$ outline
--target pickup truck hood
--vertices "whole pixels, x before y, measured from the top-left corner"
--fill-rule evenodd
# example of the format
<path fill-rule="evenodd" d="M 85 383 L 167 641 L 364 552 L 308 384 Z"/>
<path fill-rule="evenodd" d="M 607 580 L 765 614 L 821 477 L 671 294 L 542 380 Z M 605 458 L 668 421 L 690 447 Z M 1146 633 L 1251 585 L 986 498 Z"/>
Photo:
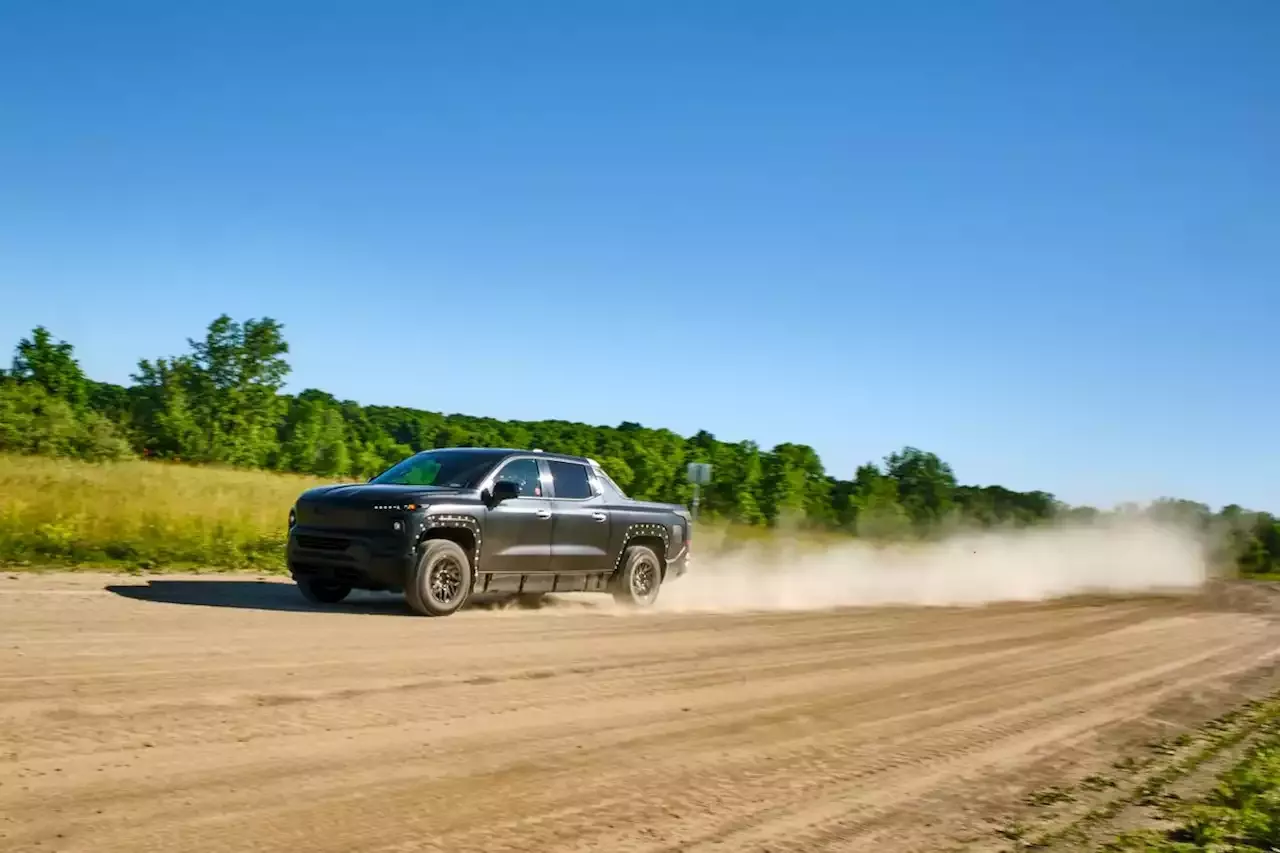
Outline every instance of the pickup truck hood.
<path fill-rule="evenodd" d="M 436 499 L 447 498 L 465 493 L 466 489 L 431 486 L 415 486 L 365 483 L 315 487 L 306 491 L 300 496 L 300 500 L 318 503 L 330 503 L 351 506 L 371 506 L 387 504 L 421 503 Z"/>

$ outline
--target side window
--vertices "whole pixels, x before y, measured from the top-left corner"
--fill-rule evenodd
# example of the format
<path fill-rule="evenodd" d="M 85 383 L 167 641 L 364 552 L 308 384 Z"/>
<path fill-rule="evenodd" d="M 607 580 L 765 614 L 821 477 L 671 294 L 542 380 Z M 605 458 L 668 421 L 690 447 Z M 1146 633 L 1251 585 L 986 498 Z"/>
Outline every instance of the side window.
<path fill-rule="evenodd" d="M 542 497 L 542 491 L 540 476 L 540 471 L 537 460 L 529 459 L 517 459 L 505 465 L 499 472 L 495 478 L 495 482 L 501 480 L 510 481 L 517 484 L 520 496 L 531 497 Z"/>
<path fill-rule="evenodd" d="M 582 465 L 563 461 L 547 460 L 552 474 L 556 498 L 571 499 L 579 499 L 591 497 L 594 493 L 588 480 L 586 467 Z"/>
<path fill-rule="evenodd" d="M 625 493 L 603 468 L 597 467 L 593 471 L 599 482 L 607 483 L 614 493 L 623 498 L 627 497 Z M 601 494 L 605 493 L 602 488 Z"/>

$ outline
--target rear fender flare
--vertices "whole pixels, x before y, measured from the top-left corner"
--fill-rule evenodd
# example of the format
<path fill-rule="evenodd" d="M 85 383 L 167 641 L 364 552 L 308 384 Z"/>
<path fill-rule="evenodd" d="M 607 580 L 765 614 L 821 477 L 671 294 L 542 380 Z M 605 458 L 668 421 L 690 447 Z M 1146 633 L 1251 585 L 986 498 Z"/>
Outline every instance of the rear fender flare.
<path fill-rule="evenodd" d="M 662 564 L 664 572 L 670 543 L 670 531 L 664 524 L 648 523 L 634 523 L 627 528 L 617 554 L 613 571 L 615 576 L 620 567 L 628 546 L 635 539 L 645 537 L 655 537 L 660 539 L 663 543 L 662 551 L 657 555 Z"/>

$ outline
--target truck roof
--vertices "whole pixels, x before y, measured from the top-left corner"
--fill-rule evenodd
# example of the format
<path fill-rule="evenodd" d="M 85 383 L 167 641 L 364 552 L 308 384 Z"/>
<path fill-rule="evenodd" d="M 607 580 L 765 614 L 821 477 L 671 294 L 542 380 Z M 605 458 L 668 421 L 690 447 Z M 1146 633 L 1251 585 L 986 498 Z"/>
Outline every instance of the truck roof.
<path fill-rule="evenodd" d="M 514 455 L 535 454 L 550 459 L 588 464 L 593 464 L 593 460 L 587 457 L 549 452 L 538 449 L 498 448 L 488 447 L 444 447 L 442 448 L 433 448 L 429 450 L 456 450 L 472 452 L 499 457 Z"/>

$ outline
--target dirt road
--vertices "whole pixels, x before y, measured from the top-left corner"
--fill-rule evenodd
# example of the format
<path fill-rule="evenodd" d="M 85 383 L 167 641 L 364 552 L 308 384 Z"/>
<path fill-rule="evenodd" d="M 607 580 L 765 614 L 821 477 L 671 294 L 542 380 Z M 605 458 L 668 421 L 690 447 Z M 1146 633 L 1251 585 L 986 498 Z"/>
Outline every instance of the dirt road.
<path fill-rule="evenodd" d="M 1269 618 L 1172 599 L 1001 606 L 977 610 L 918 609 L 753 615 L 619 615 L 577 602 L 530 612 L 467 611 L 440 621 L 413 617 L 398 599 L 369 597 L 322 613 L 303 608 L 289 585 L 243 580 L 0 575 L 0 851 L 177 851 L 756 851 L 1000 849 L 999 826 L 1023 794 L 1052 780 L 1109 766 L 1116 755 L 1278 685 L 1279 631 Z"/>

